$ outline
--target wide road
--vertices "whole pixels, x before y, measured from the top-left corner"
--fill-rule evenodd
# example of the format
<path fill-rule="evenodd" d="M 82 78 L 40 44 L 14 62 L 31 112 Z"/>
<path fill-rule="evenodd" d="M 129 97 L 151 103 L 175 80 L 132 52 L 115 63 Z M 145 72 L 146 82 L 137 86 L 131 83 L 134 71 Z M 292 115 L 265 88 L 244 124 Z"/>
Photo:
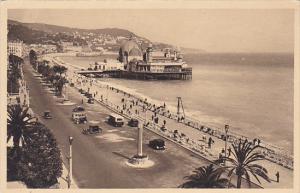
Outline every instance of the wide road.
<path fill-rule="evenodd" d="M 99 104 L 90 105 L 85 103 L 83 105 L 87 110 L 89 120 L 98 120 L 103 131 L 102 135 L 94 136 L 88 136 L 81 134 L 81 129 L 89 125 L 75 125 L 71 119 L 71 111 L 76 105 L 81 103 L 81 99 L 87 100 L 72 88 L 69 91 L 69 98 L 75 105 L 62 105 L 57 101 L 61 100 L 50 93 L 46 86 L 42 85 L 40 79 L 34 76 L 32 67 L 28 64 L 28 60 L 25 60 L 24 70 L 25 78 L 30 90 L 30 105 L 36 115 L 41 117 L 45 110 L 50 110 L 54 119 L 46 120 L 40 118 L 45 125 L 51 129 L 61 149 L 64 162 L 67 163 L 66 157 L 69 151 L 68 138 L 70 136 L 74 137 L 73 148 L 73 176 L 77 184 L 81 188 L 167 188 L 177 187 L 185 181 L 183 178 L 191 173 L 197 167 L 210 164 L 208 161 L 173 143 L 167 141 L 167 149 L 163 151 L 157 151 L 152 149 L 147 146 L 149 140 L 160 137 L 150 131 L 144 130 L 143 150 L 156 165 L 146 169 L 137 169 L 129 166 L 125 163 L 129 158 L 136 154 L 136 143 L 137 129 L 126 126 L 119 128 L 115 128 L 109 125 L 105 122 L 106 118 L 110 112 Z"/>

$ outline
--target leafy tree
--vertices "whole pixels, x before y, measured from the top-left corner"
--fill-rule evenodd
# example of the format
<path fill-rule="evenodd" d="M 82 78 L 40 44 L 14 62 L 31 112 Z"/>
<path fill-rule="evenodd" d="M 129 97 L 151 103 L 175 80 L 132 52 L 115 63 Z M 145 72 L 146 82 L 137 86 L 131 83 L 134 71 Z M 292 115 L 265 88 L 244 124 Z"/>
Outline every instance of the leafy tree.
<path fill-rule="evenodd" d="M 30 50 L 29 55 L 30 64 L 35 65 L 37 61 L 37 55 L 35 51 L 34 50 Z"/>
<path fill-rule="evenodd" d="M 47 127 L 41 123 L 37 123 L 33 128 L 28 134 L 31 140 L 23 148 L 23 153 L 21 158 L 18 164 L 19 171 L 21 178 L 29 188 L 48 188 L 53 185 L 57 183 L 57 179 L 62 175 L 62 161 L 60 151 L 58 147 L 57 143 L 53 135 Z"/>
<path fill-rule="evenodd" d="M 64 66 L 60 65 L 56 65 L 52 67 L 52 68 L 54 72 L 59 74 L 60 76 L 67 71 L 67 68 Z"/>
<path fill-rule="evenodd" d="M 213 164 L 211 164 L 207 166 L 203 166 L 195 169 L 193 174 L 185 177 L 188 181 L 181 185 L 180 187 L 183 188 L 224 188 L 228 183 L 228 179 L 224 178 L 221 177 L 225 169 L 223 168 L 214 168 Z"/>
<path fill-rule="evenodd" d="M 12 65 L 17 65 L 17 66 L 25 62 L 24 61 L 22 58 L 21 58 L 15 55 L 11 54 L 9 56 L 9 64 Z"/>
<path fill-rule="evenodd" d="M 21 77 L 21 73 L 19 67 L 16 65 L 11 64 L 10 66 L 9 64 L 9 68 L 7 72 L 7 79 L 8 77 L 7 84 L 7 89 L 8 93 L 18 93 L 19 91 L 19 80 Z"/>
<path fill-rule="evenodd" d="M 30 139 L 28 135 L 28 134 L 35 122 L 34 121 L 35 118 L 31 117 L 31 116 L 28 112 L 29 108 L 27 107 L 25 108 L 20 105 L 13 105 L 8 107 L 7 130 L 7 143 L 11 138 L 12 136 L 13 140 L 13 144 L 15 148 L 19 148 L 19 144 L 21 140 L 23 147 Z"/>
<path fill-rule="evenodd" d="M 54 84 L 55 87 L 57 91 L 57 95 L 60 96 L 62 95 L 63 86 L 67 83 L 67 79 L 63 78 L 65 77 L 60 77 L 59 80 L 57 80 Z"/>
<path fill-rule="evenodd" d="M 50 76 L 52 72 L 52 71 L 50 66 L 45 64 L 46 63 L 40 63 L 38 66 L 38 71 L 41 75 L 42 73 L 42 76 L 46 78 Z"/>
<path fill-rule="evenodd" d="M 229 171 L 228 176 L 230 176 L 230 181 L 233 174 L 234 172 L 237 176 L 237 188 L 241 188 L 241 184 L 242 178 L 244 175 L 248 183 L 249 187 L 251 187 L 250 175 L 251 173 L 259 183 L 261 183 L 258 177 L 258 176 L 269 182 L 270 182 L 270 179 L 269 179 L 267 170 L 262 166 L 258 164 L 255 164 L 255 162 L 259 161 L 264 159 L 264 154 L 263 156 L 260 152 L 256 151 L 259 146 L 258 145 L 254 146 L 250 143 L 245 140 L 244 142 L 242 141 L 237 142 L 232 144 L 233 150 L 232 154 L 233 158 L 227 157 L 222 158 L 222 160 L 227 161 L 229 162 L 227 167 L 225 168 L 229 168 Z"/>

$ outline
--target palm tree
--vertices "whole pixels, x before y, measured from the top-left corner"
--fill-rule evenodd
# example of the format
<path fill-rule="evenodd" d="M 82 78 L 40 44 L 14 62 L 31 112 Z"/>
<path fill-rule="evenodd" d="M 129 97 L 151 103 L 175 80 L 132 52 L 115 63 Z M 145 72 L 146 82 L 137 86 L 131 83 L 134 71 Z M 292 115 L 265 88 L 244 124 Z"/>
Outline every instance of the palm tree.
<path fill-rule="evenodd" d="M 229 163 L 227 167 L 229 170 L 228 176 L 230 176 L 230 181 L 234 172 L 237 176 L 237 188 L 241 188 L 241 184 L 242 178 L 244 175 L 248 183 L 249 187 L 251 186 L 250 175 L 248 174 L 252 174 L 259 183 L 261 183 L 258 177 L 259 176 L 265 180 L 269 182 L 270 182 L 270 179 L 269 179 L 267 170 L 262 166 L 258 164 L 257 164 L 253 162 L 259 161 L 264 159 L 264 157 L 260 152 L 256 151 L 255 151 L 259 146 L 257 145 L 253 146 L 252 144 L 245 140 L 244 142 L 242 141 L 236 142 L 232 144 L 233 150 L 232 152 L 233 158 L 227 157 L 221 158 L 225 161 L 228 161 Z"/>
<path fill-rule="evenodd" d="M 188 179 L 189 180 L 180 186 L 182 188 L 224 188 L 228 183 L 229 182 L 227 178 L 222 178 L 221 176 L 223 173 L 225 169 L 223 168 L 214 168 L 213 164 L 211 164 L 207 166 L 203 166 L 195 169 L 193 174 L 184 178 Z"/>
<path fill-rule="evenodd" d="M 37 55 L 35 51 L 34 50 L 30 50 L 29 55 L 30 63 L 33 65 L 35 65 L 37 60 Z"/>
<path fill-rule="evenodd" d="M 27 134 L 31 127 L 33 126 L 35 118 L 31 117 L 31 116 L 28 112 L 29 108 L 24 108 L 20 106 L 22 105 L 13 105 L 8 107 L 7 130 L 7 143 L 13 136 L 13 144 L 16 149 L 18 147 L 21 140 L 23 147 L 29 139 Z"/>

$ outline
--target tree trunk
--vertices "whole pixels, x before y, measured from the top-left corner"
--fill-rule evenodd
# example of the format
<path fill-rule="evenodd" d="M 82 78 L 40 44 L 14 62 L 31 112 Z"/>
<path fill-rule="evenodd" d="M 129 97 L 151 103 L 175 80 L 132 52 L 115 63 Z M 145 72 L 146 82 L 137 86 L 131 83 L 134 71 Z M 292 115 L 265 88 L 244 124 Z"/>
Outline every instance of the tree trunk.
<path fill-rule="evenodd" d="M 237 177 L 237 188 L 241 188 L 241 183 L 242 177 L 243 176 L 239 175 Z"/>

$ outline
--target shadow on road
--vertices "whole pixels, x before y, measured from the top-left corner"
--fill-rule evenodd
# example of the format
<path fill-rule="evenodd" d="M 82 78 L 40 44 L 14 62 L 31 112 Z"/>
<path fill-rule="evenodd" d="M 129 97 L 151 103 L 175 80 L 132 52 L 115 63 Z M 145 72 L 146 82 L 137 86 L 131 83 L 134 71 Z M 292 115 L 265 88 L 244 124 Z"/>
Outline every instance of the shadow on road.
<path fill-rule="evenodd" d="M 121 157 L 128 159 L 129 159 L 131 158 L 127 156 L 122 154 L 123 153 L 117 152 L 111 152 L 114 154 Z"/>

